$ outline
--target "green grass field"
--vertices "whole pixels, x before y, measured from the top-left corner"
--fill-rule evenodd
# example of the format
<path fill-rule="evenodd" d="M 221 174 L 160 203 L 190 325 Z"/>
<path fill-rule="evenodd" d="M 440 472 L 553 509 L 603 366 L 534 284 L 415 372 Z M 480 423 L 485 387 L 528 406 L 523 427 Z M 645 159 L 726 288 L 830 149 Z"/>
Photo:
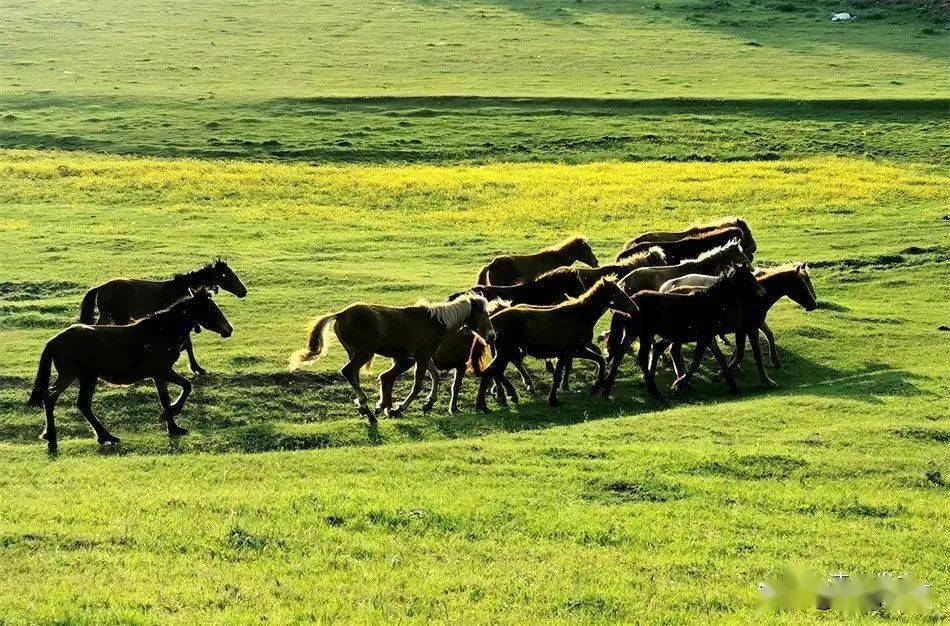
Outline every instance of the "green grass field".
<path fill-rule="evenodd" d="M 111 0 L 90 7 L 50 2 L 8 2 L 0 16 L 0 170 L 0 623 L 619 622 L 760 622 L 757 584 L 797 565 L 823 572 L 907 572 L 933 585 L 934 607 L 922 615 L 786 613 L 778 623 L 950 621 L 950 334 L 937 328 L 950 323 L 950 53 L 942 5 L 745 0 L 662 0 L 656 3 L 391 0 L 365 3 L 130 3 Z M 500 252 L 533 250 L 574 234 L 586 234 L 603 260 L 638 232 L 732 215 L 746 216 L 759 242 L 758 264 L 808 260 L 821 306 L 809 314 L 786 300 L 769 314 L 783 360 L 774 391 L 759 388 L 749 362 L 735 397 L 703 367 L 696 392 L 670 398 L 671 372 L 661 373 L 662 401 L 646 396 L 628 359 L 612 402 L 585 395 L 594 372 L 580 364 L 574 389 L 554 411 L 538 398 L 487 415 L 471 412 L 475 381 L 466 379 L 461 415 L 447 414 L 446 383 L 435 412 L 412 411 L 371 428 L 356 415 L 338 344 L 312 368 L 289 373 L 286 359 L 304 343 L 309 319 L 357 300 L 394 304 L 440 299 L 471 284 L 483 262 Z M 234 337 L 196 336 L 197 357 L 206 368 L 179 421 L 192 432 L 174 445 L 164 436 L 153 386 L 99 387 L 94 407 L 123 445 L 100 450 L 68 391 L 59 405 L 60 452 L 51 458 L 39 440 L 43 415 L 24 405 L 44 341 L 76 319 L 84 290 L 111 276 L 166 277 L 216 256 L 225 256 L 251 289 L 247 298 L 216 297 L 235 327 Z M 827 21 L 836 10 L 852 10 L 860 19 L 843 25 Z M 363 381 L 374 397 L 381 360 Z"/>

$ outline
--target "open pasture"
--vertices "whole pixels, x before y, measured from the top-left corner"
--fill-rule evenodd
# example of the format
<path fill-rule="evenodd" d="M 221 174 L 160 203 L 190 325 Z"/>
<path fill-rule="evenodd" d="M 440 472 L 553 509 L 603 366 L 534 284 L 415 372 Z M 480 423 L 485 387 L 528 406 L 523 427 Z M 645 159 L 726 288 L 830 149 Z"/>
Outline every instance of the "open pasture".
<path fill-rule="evenodd" d="M 716 620 L 753 618 L 757 582 L 795 562 L 831 570 L 908 571 L 934 584 L 938 616 L 946 616 L 948 509 L 948 336 L 936 328 L 948 322 L 948 182 L 945 168 L 824 157 L 768 163 L 510 164 L 475 166 L 323 166 L 126 158 L 63 153 L 6 151 L 0 155 L 0 230 L 2 375 L 0 393 L 4 472 L 0 487 L 0 606 L 5 616 L 139 621 L 365 619 L 541 621 L 547 619 L 635 620 L 645 614 L 671 621 L 699 613 Z M 734 398 L 703 369 L 696 393 L 657 401 L 646 396 L 628 359 L 611 403 L 580 392 L 592 371 L 577 366 L 578 383 L 555 411 L 538 399 L 484 416 L 471 411 L 474 381 L 466 380 L 461 415 L 447 416 L 445 394 L 431 415 L 414 410 L 371 429 L 356 416 L 349 388 L 337 374 L 342 357 L 338 344 L 309 371 L 286 372 L 288 354 L 303 344 L 307 319 L 357 300 L 396 304 L 439 299 L 472 283 L 481 264 L 499 251 L 537 249 L 573 232 L 587 234 L 604 260 L 637 232 L 735 213 L 746 216 L 756 233 L 762 264 L 807 259 L 822 306 L 808 314 L 785 300 L 770 315 L 784 363 L 775 391 L 759 390 L 749 361 L 740 380 L 744 394 Z M 43 341 L 75 318 L 84 288 L 115 274 L 159 277 L 205 262 L 215 253 L 226 256 L 251 290 L 243 301 L 221 293 L 217 298 L 236 329 L 227 342 L 205 332 L 195 339 L 199 358 L 211 373 L 200 379 L 180 421 L 193 432 L 173 447 L 164 435 L 151 385 L 99 390 L 96 410 L 124 444 L 102 455 L 67 393 L 60 414 L 61 455 L 48 459 L 40 442 L 41 412 L 23 406 Z"/>

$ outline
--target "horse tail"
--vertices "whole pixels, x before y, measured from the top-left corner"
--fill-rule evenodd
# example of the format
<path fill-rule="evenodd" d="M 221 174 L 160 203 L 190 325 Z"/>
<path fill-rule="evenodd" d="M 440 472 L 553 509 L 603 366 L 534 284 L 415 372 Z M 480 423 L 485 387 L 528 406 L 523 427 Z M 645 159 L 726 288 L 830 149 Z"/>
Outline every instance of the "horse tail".
<path fill-rule="evenodd" d="M 49 391 L 52 361 L 52 353 L 51 344 L 47 343 L 41 355 L 37 372 L 32 392 L 27 403 L 30 406 L 43 406 Z"/>
<path fill-rule="evenodd" d="M 87 291 L 82 300 L 79 322 L 83 324 L 92 324 L 94 321 L 98 292 L 101 287 L 93 287 Z"/>
<path fill-rule="evenodd" d="M 484 341 L 476 337 L 473 342 L 470 358 L 470 366 L 474 374 L 481 377 L 485 370 L 494 358 L 492 350 Z"/>
<path fill-rule="evenodd" d="M 303 363 L 311 361 L 320 356 L 323 352 L 326 346 L 326 342 L 324 336 L 328 330 L 328 324 L 337 318 L 338 313 L 332 313 L 317 319 L 311 328 L 307 347 L 294 352 L 291 356 L 289 366 L 290 370 L 295 370 L 302 366 Z"/>

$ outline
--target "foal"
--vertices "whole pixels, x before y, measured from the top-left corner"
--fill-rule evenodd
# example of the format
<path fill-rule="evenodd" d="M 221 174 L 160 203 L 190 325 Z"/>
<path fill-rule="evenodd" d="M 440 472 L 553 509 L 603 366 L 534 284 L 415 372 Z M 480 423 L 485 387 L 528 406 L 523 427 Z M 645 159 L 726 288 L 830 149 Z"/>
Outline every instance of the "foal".
<path fill-rule="evenodd" d="M 739 302 L 746 302 L 765 296 L 749 267 L 746 265 L 728 269 L 710 288 L 689 293 L 662 293 L 655 291 L 640 291 L 631 298 L 638 308 L 638 312 L 624 321 L 623 333 L 611 331 L 608 343 L 608 353 L 611 363 L 605 384 L 605 393 L 609 393 L 624 355 L 629 349 L 634 339 L 639 338 L 638 360 L 648 391 L 656 397 L 660 395 L 651 370 L 649 359 L 655 336 L 677 343 L 697 342 L 691 369 L 684 375 L 677 371 L 678 377 L 673 386 L 674 391 L 680 389 L 698 367 L 706 348 L 711 350 L 719 363 L 729 388 L 736 394 L 738 389 L 724 355 L 715 343 L 715 337 L 724 328 L 729 310 Z"/>
<path fill-rule="evenodd" d="M 478 277 L 477 285 L 510 285 L 527 282 L 556 267 L 570 265 L 576 261 L 582 262 L 592 267 L 598 267 L 598 261 L 589 243 L 583 237 L 575 237 L 545 249 L 537 253 L 525 255 L 506 255 L 497 257 L 483 267 Z"/>
<path fill-rule="evenodd" d="M 744 249 L 753 255 L 757 250 L 757 246 L 748 223 L 744 219 L 737 217 L 729 217 L 704 225 L 695 225 L 681 231 L 661 231 L 644 233 L 632 239 L 624 246 L 624 250 L 633 247 L 637 244 L 673 241 L 705 233 L 723 228 L 733 227 L 741 229 L 743 233 L 741 239 Z"/>
<path fill-rule="evenodd" d="M 186 296 L 192 291 L 203 288 L 215 291 L 221 288 L 241 298 L 246 297 L 247 289 L 225 260 L 219 258 L 194 271 L 174 275 L 171 279 L 158 281 L 141 279 L 115 278 L 88 290 L 82 301 L 79 322 L 85 324 L 126 324 L 166 308 Z M 201 375 L 206 371 L 196 362 L 190 335 L 184 345 L 189 361 L 191 371 Z M 95 313 L 98 305 L 99 319 L 95 322 Z"/>
<path fill-rule="evenodd" d="M 52 452 L 58 444 L 53 410 L 59 397 L 77 378 L 80 386 L 77 406 L 93 428 L 100 444 L 119 442 L 93 414 L 91 402 L 99 378 L 114 384 L 127 385 L 149 378 L 154 380 L 169 436 L 179 437 L 189 432 L 176 424 L 174 417 L 179 414 L 191 390 L 191 383 L 172 369 L 191 331 L 203 327 L 227 338 L 232 334 L 233 328 L 206 290 L 202 289 L 159 312 L 148 316 L 130 325 L 110 326 L 73 325 L 52 338 L 43 350 L 29 404 L 36 406 L 45 405 L 46 427 L 43 436 Z M 168 382 L 182 387 L 182 394 L 172 403 L 169 398 Z M 50 388 L 51 368 L 55 365 L 58 375 L 54 385 Z"/>
<path fill-rule="evenodd" d="M 678 263 L 684 260 L 694 258 L 707 251 L 722 245 L 733 239 L 742 240 L 743 230 L 730 227 L 715 230 L 668 242 L 650 242 L 637 244 L 620 252 L 617 257 L 618 261 L 640 252 L 647 250 L 652 247 L 660 247 L 666 255 L 669 263 Z M 744 252 L 751 262 L 752 253 L 743 247 Z"/>
<path fill-rule="evenodd" d="M 482 296 L 466 294 L 453 301 L 434 304 L 421 303 L 406 307 L 356 303 L 338 312 L 325 315 L 315 321 L 310 332 L 308 346 L 292 355 L 290 363 L 291 370 L 321 355 L 325 347 L 324 335 L 333 323 L 333 330 L 350 358 L 340 372 L 356 392 L 359 412 L 376 424 L 376 415 L 384 411 L 391 415 L 401 413 L 420 392 L 427 371 L 433 380 L 433 388 L 426 406 L 432 407 L 436 399 L 440 374 L 432 359 L 443 342 L 465 326 L 491 344 L 496 336 L 488 315 L 488 303 Z M 394 366 L 380 375 L 380 397 L 375 413 L 369 408 L 367 397 L 360 385 L 359 372 L 377 354 L 391 358 Z M 394 407 L 392 393 L 397 377 L 414 365 L 415 369 L 414 385 L 406 398 Z"/>
<path fill-rule="evenodd" d="M 554 377 L 548 398 L 549 406 L 558 406 L 557 393 L 564 367 L 565 359 L 573 357 L 595 361 L 598 367 L 598 388 L 604 380 L 605 361 L 598 349 L 591 346 L 595 324 L 609 308 L 630 314 L 636 311 L 636 307 L 628 296 L 611 280 L 601 279 L 596 285 L 579 298 L 553 307 L 519 305 L 494 313 L 491 319 L 497 333 L 494 349 L 494 358 L 490 358 L 485 343 L 477 341 L 473 344 L 471 364 L 474 372 L 482 376 L 476 402 L 476 409 L 487 411 L 486 394 L 493 379 L 503 374 L 508 363 L 522 359 L 525 354 L 540 358 L 556 358 Z"/>

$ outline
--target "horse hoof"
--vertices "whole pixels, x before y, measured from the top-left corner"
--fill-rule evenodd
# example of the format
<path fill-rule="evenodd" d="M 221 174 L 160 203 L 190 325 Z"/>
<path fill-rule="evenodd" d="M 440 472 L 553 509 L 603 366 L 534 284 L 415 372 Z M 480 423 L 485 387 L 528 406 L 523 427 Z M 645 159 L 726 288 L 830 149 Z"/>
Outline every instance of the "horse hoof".
<path fill-rule="evenodd" d="M 737 386 L 733 386 L 735 387 L 730 387 L 730 393 L 733 395 L 740 395 L 740 388 Z"/>
<path fill-rule="evenodd" d="M 185 428 L 181 427 L 176 427 L 168 430 L 168 434 L 170 438 L 175 439 L 182 437 L 188 434 L 189 430 Z"/>
<path fill-rule="evenodd" d="M 762 386 L 766 388 L 774 388 L 778 386 L 776 382 L 773 380 L 768 378 L 761 382 Z"/>
<path fill-rule="evenodd" d="M 561 405 L 560 401 L 556 399 L 549 399 L 548 401 L 548 405 L 553 408 Z"/>
<path fill-rule="evenodd" d="M 475 409 L 479 412 L 486 413 L 486 414 L 491 412 L 491 411 L 487 405 L 488 404 L 482 404 L 480 405 L 476 404 Z"/>
<path fill-rule="evenodd" d="M 203 375 L 207 374 L 207 370 L 201 367 L 196 367 L 198 368 L 191 368 L 191 371 L 196 375 Z"/>
<path fill-rule="evenodd" d="M 397 417 L 401 415 L 404 411 L 404 407 L 400 406 L 395 406 L 397 407 L 392 407 L 387 409 L 386 414 L 387 417 Z"/>
<path fill-rule="evenodd" d="M 108 444 L 117 445 L 121 443 L 120 439 L 110 434 L 98 438 L 98 444 L 103 445 Z"/>
<path fill-rule="evenodd" d="M 422 405 L 421 409 L 423 413 L 427 413 L 433 409 L 434 405 L 434 404 L 427 403 L 423 405 Z"/>

